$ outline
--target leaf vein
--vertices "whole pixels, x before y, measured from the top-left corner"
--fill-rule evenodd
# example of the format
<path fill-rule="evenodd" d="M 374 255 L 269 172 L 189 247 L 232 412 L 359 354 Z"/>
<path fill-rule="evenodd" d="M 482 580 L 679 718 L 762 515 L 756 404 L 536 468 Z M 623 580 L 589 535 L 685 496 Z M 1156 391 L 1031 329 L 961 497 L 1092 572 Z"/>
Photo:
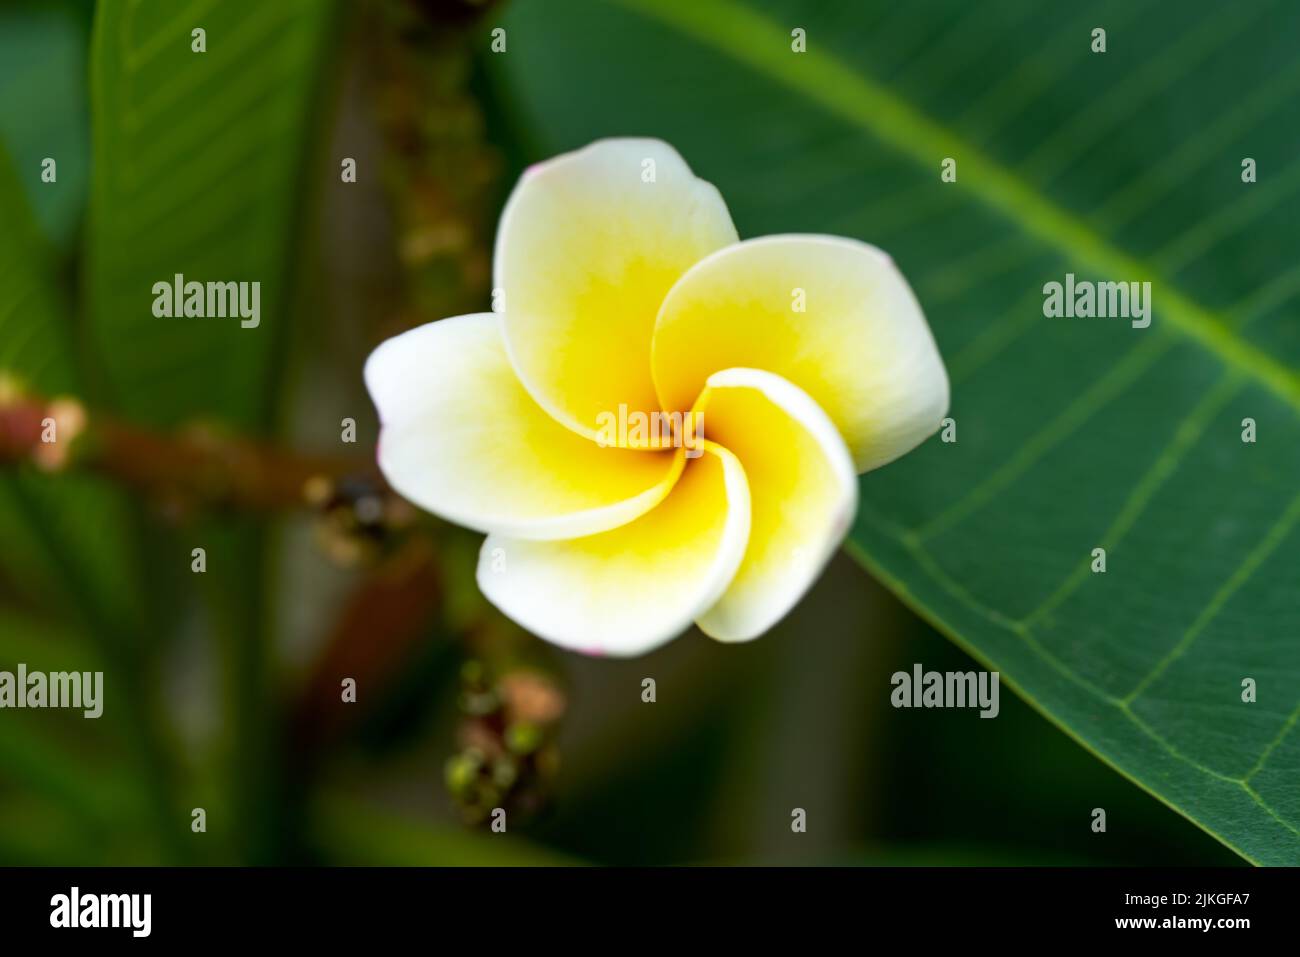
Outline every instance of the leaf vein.
<path fill-rule="evenodd" d="M 1005 166 L 833 54 L 821 51 L 798 57 L 774 58 L 769 51 L 783 47 L 789 38 L 768 17 L 732 0 L 704 0 L 692 5 L 658 5 L 645 0 L 617 0 L 626 7 L 656 19 L 745 64 L 758 73 L 799 92 L 830 113 L 869 132 L 902 154 L 930 170 L 938 156 L 960 157 L 966 173 L 956 185 L 1049 244 L 1078 259 L 1100 274 L 1127 277 L 1151 276 L 1152 292 L 1163 302 L 1162 315 L 1169 324 L 1230 365 L 1241 368 L 1300 414 L 1300 375 L 1235 334 L 1222 318 L 1201 306 L 1137 258 L 1112 245 L 1077 215 L 1051 201 Z"/>
<path fill-rule="evenodd" d="M 1135 687 L 1122 699 L 1125 704 L 1130 704 L 1144 693 L 1166 670 L 1171 664 L 1181 657 L 1239 589 L 1250 580 L 1254 573 L 1282 543 L 1300 518 L 1300 493 L 1290 501 L 1282 515 L 1271 523 L 1256 546 L 1242 560 L 1211 598 L 1194 621 L 1184 632 L 1177 643 Z"/>

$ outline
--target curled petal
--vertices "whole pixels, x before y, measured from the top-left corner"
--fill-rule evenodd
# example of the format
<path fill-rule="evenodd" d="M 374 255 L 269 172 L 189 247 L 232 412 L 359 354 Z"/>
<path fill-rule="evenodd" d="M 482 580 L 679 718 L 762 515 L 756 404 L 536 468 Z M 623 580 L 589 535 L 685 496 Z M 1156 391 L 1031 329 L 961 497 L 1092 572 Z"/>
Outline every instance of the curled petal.
<path fill-rule="evenodd" d="M 517 379 L 506 353 L 498 315 L 480 314 L 445 319 L 410 330 L 381 344 L 366 361 L 365 380 L 382 422 L 378 464 L 393 488 L 416 505 L 448 520 L 482 532 L 498 532 L 519 538 L 540 539 L 586 535 L 623 525 L 652 508 L 667 495 L 682 468 L 681 458 L 670 451 L 656 452 L 603 448 L 559 425 L 536 404 Z"/>
<path fill-rule="evenodd" d="M 477 580 L 484 594 L 503 612 L 530 631 L 558 645 L 587 654 L 638 655 L 671 640 L 716 602 L 731 580 L 744 554 L 750 526 L 749 494 L 743 468 L 731 453 L 706 441 L 703 456 L 688 462 L 677 485 L 661 504 L 632 523 L 598 535 L 565 541 L 527 542 L 494 535 L 485 540 L 480 556 Z"/>
<path fill-rule="evenodd" d="M 689 408 L 713 372 L 738 366 L 777 373 L 805 391 L 828 414 L 847 443 L 859 472 L 888 463 L 916 446 L 937 429 L 948 407 L 949 381 L 929 328 L 911 289 L 886 254 L 867 244 L 837 237 L 785 235 L 746 241 L 715 252 L 688 271 L 669 292 L 658 317 L 653 346 L 653 368 L 658 395 L 665 409 Z"/>
<path fill-rule="evenodd" d="M 718 602 L 697 621 L 710 636 L 725 641 L 745 641 L 759 636 L 779 621 L 798 601 L 819 575 L 847 532 L 856 510 L 858 487 L 849 450 L 828 415 L 802 390 L 773 373 L 736 367 L 712 375 L 697 405 L 706 436 L 734 453 L 744 467 L 751 498 L 751 529 L 745 556 L 736 575 Z"/>
<path fill-rule="evenodd" d="M 610 139 L 535 166 L 523 175 L 503 212 L 494 256 L 495 284 L 504 295 L 505 332 L 512 361 L 528 390 L 556 419 L 578 433 L 595 438 L 601 414 L 614 414 L 622 404 L 634 412 L 658 411 L 650 369 L 650 345 L 657 313 L 668 289 L 695 261 L 737 239 L 726 205 L 713 186 L 695 177 L 681 157 L 667 144 L 653 139 Z"/>

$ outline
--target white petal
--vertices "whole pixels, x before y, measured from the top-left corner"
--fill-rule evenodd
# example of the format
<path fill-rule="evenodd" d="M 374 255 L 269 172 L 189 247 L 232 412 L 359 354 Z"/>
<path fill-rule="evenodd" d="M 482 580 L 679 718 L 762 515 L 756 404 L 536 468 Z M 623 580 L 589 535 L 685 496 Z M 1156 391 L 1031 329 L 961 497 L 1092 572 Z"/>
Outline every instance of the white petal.
<path fill-rule="evenodd" d="M 698 622 L 703 631 L 722 641 L 745 641 L 761 635 L 784 617 L 814 582 L 847 533 L 856 510 L 858 486 L 849 450 L 828 415 L 802 390 L 773 373 L 737 367 L 711 375 L 696 410 L 702 414 L 702 431 L 707 441 L 719 443 L 737 456 L 744 468 L 750 490 L 752 523 L 745 558 L 724 595 Z"/>
<path fill-rule="evenodd" d="M 633 413 L 658 411 L 650 368 L 650 349 L 656 315 L 669 288 L 694 262 L 738 238 L 723 200 L 713 186 L 697 178 L 669 145 L 654 139 L 609 139 L 537 165 L 524 174 L 505 207 L 499 229 L 494 260 L 495 284 L 504 294 L 505 331 L 510 355 L 525 386 L 556 419 L 589 438 L 595 436 L 601 414 L 616 414 L 621 404 Z"/>
<path fill-rule="evenodd" d="M 521 538 L 556 538 L 590 534 L 625 524 L 655 506 L 668 493 L 681 469 L 680 457 L 670 451 L 656 452 L 603 448 L 558 424 L 534 402 L 517 378 L 505 352 L 499 317 L 489 313 L 446 319 L 415 328 L 381 344 L 366 361 L 365 380 L 382 422 L 378 464 L 394 489 L 415 504 L 450 521 L 484 532 L 498 532 Z"/>
<path fill-rule="evenodd" d="M 688 462 L 679 482 L 661 504 L 632 523 L 599 535 L 565 541 L 529 542 L 493 535 L 484 542 L 477 575 L 481 591 L 504 613 L 535 634 L 562 647 L 587 653 L 626 656 L 641 654 L 664 643 L 687 629 L 696 617 L 715 603 L 733 577 L 744 553 L 750 525 L 749 495 L 742 467 L 731 453 L 705 442 L 703 456 Z"/>
<path fill-rule="evenodd" d="M 804 390 L 826 411 L 848 444 L 858 471 L 870 470 L 903 455 L 937 430 L 950 401 L 947 375 L 928 326 L 911 289 L 885 253 L 864 243 L 835 237 L 786 235 L 746 241 L 714 253 L 687 272 L 668 294 L 657 321 L 653 350 L 654 377 L 660 400 L 669 410 L 690 408 L 712 372 L 737 366 L 774 372 Z"/>

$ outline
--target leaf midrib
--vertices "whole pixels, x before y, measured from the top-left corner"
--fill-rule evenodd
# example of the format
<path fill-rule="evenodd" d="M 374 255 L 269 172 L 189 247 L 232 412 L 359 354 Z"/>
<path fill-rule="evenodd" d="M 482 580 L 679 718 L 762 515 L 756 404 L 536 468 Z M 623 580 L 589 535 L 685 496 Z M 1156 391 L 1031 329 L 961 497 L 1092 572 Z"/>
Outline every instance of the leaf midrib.
<path fill-rule="evenodd" d="M 1073 213 L 1057 205 L 1003 165 L 825 49 L 782 57 L 773 52 L 788 49 L 789 37 L 782 26 L 734 0 L 699 0 L 692 4 L 660 4 L 650 0 L 613 0 L 616 4 L 669 27 L 744 64 L 866 131 L 927 169 L 936 169 L 943 157 L 955 157 L 963 174 L 956 182 L 942 187 L 963 189 L 1005 218 L 1099 274 L 1151 282 L 1152 299 L 1169 325 L 1196 342 L 1228 366 L 1256 381 L 1300 415 L 1300 376 L 1235 333 L 1224 317 L 1201 305 L 1142 260 L 1112 245 Z"/>

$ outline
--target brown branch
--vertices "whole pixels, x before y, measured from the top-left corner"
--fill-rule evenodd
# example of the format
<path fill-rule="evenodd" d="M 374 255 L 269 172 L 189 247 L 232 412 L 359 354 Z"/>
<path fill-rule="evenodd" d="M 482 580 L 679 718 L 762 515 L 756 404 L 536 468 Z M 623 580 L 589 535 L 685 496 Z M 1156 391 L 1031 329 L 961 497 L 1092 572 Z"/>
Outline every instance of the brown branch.
<path fill-rule="evenodd" d="M 0 391 L 0 466 L 31 462 L 43 471 L 58 472 L 74 468 L 93 472 L 167 501 L 200 507 L 269 510 L 299 507 L 329 508 L 339 495 L 355 498 L 365 493 L 377 499 L 375 506 L 386 513 L 389 503 L 404 511 L 373 463 L 357 457 L 301 454 L 197 425 L 170 434 L 147 430 L 99 413 L 89 413 L 79 401 L 65 398 L 52 400 L 20 394 L 11 386 Z"/>

